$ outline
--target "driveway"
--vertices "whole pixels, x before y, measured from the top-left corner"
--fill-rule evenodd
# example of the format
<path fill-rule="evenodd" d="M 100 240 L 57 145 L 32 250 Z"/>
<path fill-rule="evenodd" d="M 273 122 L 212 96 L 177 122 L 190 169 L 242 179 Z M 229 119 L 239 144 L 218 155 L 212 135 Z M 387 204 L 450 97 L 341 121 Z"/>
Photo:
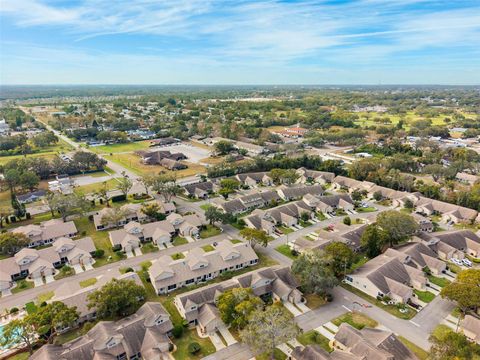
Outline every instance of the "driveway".
<path fill-rule="evenodd" d="M 219 326 L 218 325 L 218 330 L 226 342 L 228 347 L 229 346 L 230 346 L 236 343 L 237 343 L 237 341 L 232 335 L 225 325 L 223 324 Z"/>
<path fill-rule="evenodd" d="M 42 286 L 44 283 L 42 277 L 37 277 L 32 279 L 34 283 L 34 286 L 37 287 Z"/>

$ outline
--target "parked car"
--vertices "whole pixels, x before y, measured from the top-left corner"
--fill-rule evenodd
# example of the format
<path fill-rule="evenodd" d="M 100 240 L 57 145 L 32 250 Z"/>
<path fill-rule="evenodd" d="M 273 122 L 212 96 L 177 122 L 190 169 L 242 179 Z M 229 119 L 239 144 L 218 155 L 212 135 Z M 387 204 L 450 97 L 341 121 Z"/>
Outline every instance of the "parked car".
<path fill-rule="evenodd" d="M 462 261 L 464 265 L 468 267 L 472 267 L 472 262 L 468 259 L 464 258 Z"/>
<path fill-rule="evenodd" d="M 463 265 L 463 262 L 458 259 L 454 258 L 451 258 L 450 261 L 455 264 L 461 266 Z"/>

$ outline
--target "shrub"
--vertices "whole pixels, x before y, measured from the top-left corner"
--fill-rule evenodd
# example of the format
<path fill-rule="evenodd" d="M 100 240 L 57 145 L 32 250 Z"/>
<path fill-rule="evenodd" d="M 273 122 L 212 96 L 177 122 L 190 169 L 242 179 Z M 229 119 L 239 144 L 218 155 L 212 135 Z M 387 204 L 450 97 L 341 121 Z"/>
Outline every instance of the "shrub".
<path fill-rule="evenodd" d="M 292 248 L 291 253 L 293 256 L 298 256 L 299 254 L 299 252 L 297 250 L 293 249 Z"/>
<path fill-rule="evenodd" d="M 121 195 L 117 195 L 112 197 L 111 200 L 113 202 L 119 202 L 124 201 L 126 200 L 126 196 L 123 194 Z"/>
<path fill-rule="evenodd" d="M 333 300 L 333 295 L 329 293 L 327 293 L 325 297 L 325 300 L 328 302 L 332 302 Z"/>
<path fill-rule="evenodd" d="M 183 335 L 184 329 L 182 325 L 176 325 L 173 327 L 172 334 L 175 338 L 179 338 Z"/>
<path fill-rule="evenodd" d="M 135 272 L 134 271 L 134 269 L 130 267 L 129 267 L 125 269 L 125 273 Z"/>
<path fill-rule="evenodd" d="M 31 219 L 31 215 L 28 211 L 26 214 L 26 219 Z"/>
<path fill-rule="evenodd" d="M 94 257 L 97 258 L 102 258 L 104 256 L 105 252 L 103 249 L 96 249 L 94 253 Z"/>
<path fill-rule="evenodd" d="M 10 309 L 9 313 L 11 314 L 15 314 L 19 312 L 19 309 L 16 307 L 14 307 Z"/>
<path fill-rule="evenodd" d="M 344 218 L 343 221 L 344 224 L 350 226 L 351 224 L 351 218 L 347 216 L 347 217 Z"/>
<path fill-rule="evenodd" d="M 200 345 L 196 342 L 193 342 L 188 345 L 188 351 L 190 354 L 194 354 L 198 353 L 201 349 Z"/>

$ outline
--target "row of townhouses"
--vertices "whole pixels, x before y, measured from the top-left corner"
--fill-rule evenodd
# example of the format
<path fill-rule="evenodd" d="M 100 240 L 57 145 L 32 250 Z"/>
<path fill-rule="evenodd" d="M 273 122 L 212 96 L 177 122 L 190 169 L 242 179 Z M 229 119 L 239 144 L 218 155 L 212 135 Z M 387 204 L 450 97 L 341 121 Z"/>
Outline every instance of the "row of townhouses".
<path fill-rule="evenodd" d="M 174 298 L 174 303 L 180 314 L 190 326 L 198 326 L 200 330 L 203 334 L 208 334 L 214 332 L 221 326 L 223 326 L 218 309 L 216 307 L 216 302 L 219 296 L 227 290 L 234 288 L 251 288 L 254 295 L 265 298 L 270 297 L 277 301 L 288 302 L 295 304 L 302 303 L 304 300 L 301 292 L 297 289 L 299 285 L 288 267 L 272 267 L 268 268 L 264 268 L 247 273 L 219 283 L 210 285 L 178 295 Z"/>
<path fill-rule="evenodd" d="M 72 267 L 79 272 L 90 269 L 95 261 L 93 255 L 96 249 L 93 241 L 90 237 L 74 240 L 64 237 L 55 240 L 51 246 L 43 249 L 38 250 L 31 248 L 24 248 L 18 252 L 12 257 L 0 260 L 0 290 L 3 294 L 12 288 L 15 281 L 26 278 L 33 280 L 50 282 L 54 281 L 54 276 L 58 269 L 66 264 Z"/>
<path fill-rule="evenodd" d="M 103 359 L 131 360 L 138 359 L 161 359 L 173 348 L 169 336 L 173 328 L 169 315 L 160 303 L 147 302 L 134 314 L 118 321 L 102 321 L 98 323 L 84 335 L 76 339 L 61 345 L 48 344 L 43 346 L 31 356 L 31 360 L 42 360 L 75 359 L 80 360 Z"/>
<path fill-rule="evenodd" d="M 380 298 L 386 296 L 390 298 L 393 303 L 404 303 L 415 302 L 413 290 L 425 291 L 432 287 L 425 273 L 426 268 L 434 275 L 443 277 L 447 270 L 447 261 L 453 258 L 462 259 L 467 255 L 476 258 L 480 258 L 480 237 L 469 230 L 454 230 L 435 233 L 421 233 L 413 237 L 412 241 L 396 248 L 390 248 L 384 253 L 371 260 L 346 277 L 346 282 L 373 297 Z"/>
<path fill-rule="evenodd" d="M 217 277 L 223 273 L 231 271 L 237 271 L 258 264 L 258 258 L 256 254 L 249 244 L 242 242 L 234 244 L 229 240 L 225 240 L 217 243 L 213 251 L 206 251 L 201 248 L 195 248 L 186 253 L 183 258 L 175 260 L 171 257 L 166 255 L 161 257 L 153 263 L 149 270 L 149 275 L 152 284 L 157 294 L 165 294 L 182 287 L 208 281 Z"/>
<path fill-rule="evenodd" d="M 30 248 L 52 244 L 56 240 L 63 237 L 71 238 L 77 235 L 78 231 L 73 221 L 69 221 L 65 222 L 60 219 L 54 219 L 38 224 L 40 225 L 32 224 L 18 227 L 11 230 L 11 232 L 17 233 L 21 233 L 28 237 L 30 240 L 28 247 Z"/>

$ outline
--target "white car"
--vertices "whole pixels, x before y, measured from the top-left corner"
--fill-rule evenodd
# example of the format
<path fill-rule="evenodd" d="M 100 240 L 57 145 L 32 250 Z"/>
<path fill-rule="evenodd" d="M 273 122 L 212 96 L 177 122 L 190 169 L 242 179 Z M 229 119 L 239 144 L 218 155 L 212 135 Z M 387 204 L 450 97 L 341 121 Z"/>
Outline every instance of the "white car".
<path fill-rule="evenodd" d="M 451 258 L 450 261 L 455 264 L 461 266 L 463 265 L 462 261 L 459 261 L 461 260 L 455 258 Z"/>
<path fill-rule="evenodd" d="M 464 258 L 462 261 L 464 265 L 468 267 L 472 267 L 472 262 L 468 259 Z"/>

